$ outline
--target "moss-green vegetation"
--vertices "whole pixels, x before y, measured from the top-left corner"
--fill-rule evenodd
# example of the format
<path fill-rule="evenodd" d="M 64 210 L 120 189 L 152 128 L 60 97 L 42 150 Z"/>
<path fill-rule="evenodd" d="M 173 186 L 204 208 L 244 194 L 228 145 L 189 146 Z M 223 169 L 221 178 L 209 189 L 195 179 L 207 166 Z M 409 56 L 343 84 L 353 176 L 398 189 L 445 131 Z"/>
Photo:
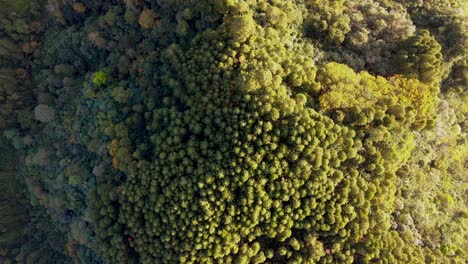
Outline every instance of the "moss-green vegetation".
<path fill-rule="evenodd" d="M 101 71 L 98 71 L 93 74 L 92 82 L 95 86 L 100 87 L 104 85 L 107 81 L 107 74 L 105 72 Z"/>
<path fill-rule="evenodd" d="M 437 1 L 373 0 L 320 0 L 304 1 L 255 0 L 63 1 L 0 3 L 18 13 L 0 13 L 6 26 L 0 28 L 0 131 L 4 137 L 1 181 L 0 262 L 45 263 L 464 263 L 468 257 L 467 158 L 467 35 L 463 2 L 454 0 L 449 7 Z M 22 199 L 11 204 L 15 187 Z"/>

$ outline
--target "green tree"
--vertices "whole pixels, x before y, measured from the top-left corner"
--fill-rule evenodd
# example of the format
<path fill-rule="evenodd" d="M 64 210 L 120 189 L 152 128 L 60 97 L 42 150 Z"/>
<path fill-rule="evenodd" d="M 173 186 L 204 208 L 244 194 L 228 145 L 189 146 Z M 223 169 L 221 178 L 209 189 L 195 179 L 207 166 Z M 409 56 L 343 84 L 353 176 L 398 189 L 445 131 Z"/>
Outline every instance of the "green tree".
<path fill-rule="evenodd" d="M 442 72 L 441 67 L 442 58 L 441 47 L 431 34 L 426 30 L 420 30 L 413 36 L 404 41 L 399 44 L 394 64 L 396 73 L 404 74 L 409 77 L 418 79 L 423 82 L 435 86 L 439 86 Z"/>

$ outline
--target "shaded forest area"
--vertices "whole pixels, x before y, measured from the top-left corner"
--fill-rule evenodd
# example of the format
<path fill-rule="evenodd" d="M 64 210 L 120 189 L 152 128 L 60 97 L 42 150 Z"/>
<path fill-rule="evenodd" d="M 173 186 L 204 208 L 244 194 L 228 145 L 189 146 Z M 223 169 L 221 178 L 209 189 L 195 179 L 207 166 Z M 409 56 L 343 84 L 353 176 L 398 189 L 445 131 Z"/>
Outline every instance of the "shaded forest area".
<path fill-rule="evenodd" d="M 461 263 L 468 260 L 468 2 L 461 0 L 182 0 L 0 0 L 0 263 Z"/>

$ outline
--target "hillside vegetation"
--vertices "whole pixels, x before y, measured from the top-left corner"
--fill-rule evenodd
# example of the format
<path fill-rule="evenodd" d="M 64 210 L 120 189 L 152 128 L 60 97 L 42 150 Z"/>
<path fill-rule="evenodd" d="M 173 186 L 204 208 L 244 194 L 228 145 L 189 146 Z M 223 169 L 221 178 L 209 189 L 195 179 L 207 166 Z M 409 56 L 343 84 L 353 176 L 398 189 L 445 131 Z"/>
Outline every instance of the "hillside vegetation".
<path fill-rule="evenodd" d="M 468 4 L 462 0 L 288 0 L 122 0 L 48 0 L 0 0 L 0 263 L 378 263 L 466 263 L 468 256 Z"/>

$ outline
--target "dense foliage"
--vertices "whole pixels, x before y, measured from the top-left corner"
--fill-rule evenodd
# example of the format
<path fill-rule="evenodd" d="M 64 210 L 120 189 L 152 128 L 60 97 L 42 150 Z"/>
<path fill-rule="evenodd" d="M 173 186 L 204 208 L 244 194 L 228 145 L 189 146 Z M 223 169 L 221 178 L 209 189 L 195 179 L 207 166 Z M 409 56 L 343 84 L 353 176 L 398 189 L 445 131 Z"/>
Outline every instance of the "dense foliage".
<path fill-rule="evenodd" d="M 467 4 L 460 0 L 441 1 L 371 0 L 198 0 L 52 1 L 0 0 L 0 263 L 465 263 L 468 258 L 468 159 L 468 66 Z"/>

